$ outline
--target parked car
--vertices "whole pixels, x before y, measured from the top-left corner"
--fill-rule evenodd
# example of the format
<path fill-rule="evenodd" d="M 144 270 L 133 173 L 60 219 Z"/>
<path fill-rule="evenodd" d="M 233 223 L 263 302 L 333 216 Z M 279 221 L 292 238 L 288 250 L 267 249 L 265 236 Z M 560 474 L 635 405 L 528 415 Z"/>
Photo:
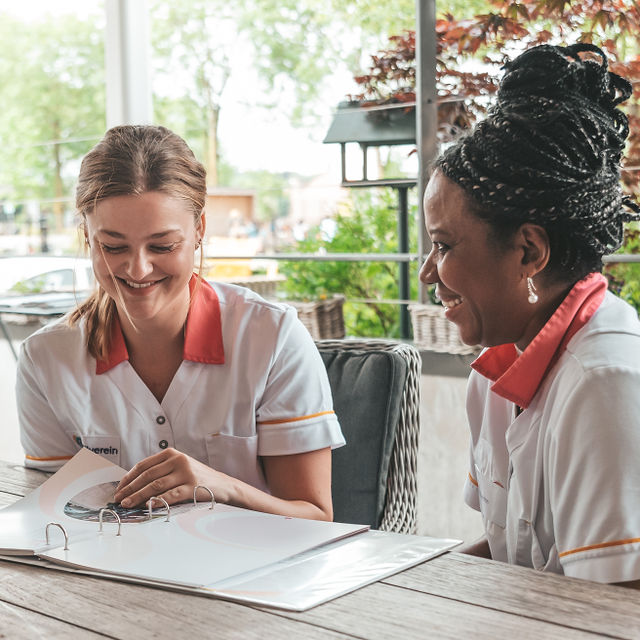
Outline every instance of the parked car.
<path fill-rule="evenodd" d="M 52 293 L 76 293 L 90 291 L 94 285 L 94 279 L 91 261 L 87 258 L 59 256 L 12 256 L 8 257 L 0 257 L 0 296 L 7 296 Z"/>

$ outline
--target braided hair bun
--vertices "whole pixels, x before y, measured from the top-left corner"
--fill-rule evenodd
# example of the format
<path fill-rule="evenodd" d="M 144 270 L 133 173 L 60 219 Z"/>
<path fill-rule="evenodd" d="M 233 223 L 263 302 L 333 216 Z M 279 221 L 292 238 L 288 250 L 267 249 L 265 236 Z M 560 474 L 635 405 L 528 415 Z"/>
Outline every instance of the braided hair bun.
<path fill-rule="evenodd" d="M 631 95 L 632 89 L 628 81 L 608 70 L 607 58 L 601 48 L 588 44 L 577 44 L 567 47 L 543 45 L 528 50 L 506 65 L 496 104 L 474 130 L 444 152 L 435 164 L 445 175 L 463 188 L 477 205 L 474 212 L 489 223 L 498 237 L 504 240 L 524 222 L 539 224 L 548 232 L 551 248 L 550 270 L 564 278 L 579 279 L 588 272 L 601 270 L 602 256 L 616 250 L 623 243 L 623 223 L 640 218 L 640 208 L 623 194 L 620 182 L 620 163 L 629 129 L 627 118 L 617 106 Z M 600 60 L 581 58 L 580 52 L 596 53 Z"/>

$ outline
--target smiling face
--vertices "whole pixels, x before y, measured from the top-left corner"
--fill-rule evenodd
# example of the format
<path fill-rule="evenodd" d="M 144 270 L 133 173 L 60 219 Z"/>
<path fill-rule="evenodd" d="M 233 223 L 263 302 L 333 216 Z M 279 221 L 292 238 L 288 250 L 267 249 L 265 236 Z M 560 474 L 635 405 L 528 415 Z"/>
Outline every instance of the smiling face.
<path fill-rule="evenodd" d="M 427 186 L 424 204 L 426 229 L 433 243 L 432 249 L 420 271 L 420 279 L 427 284 L 436 284 L 436 292 L 446 309 L 445 316 L 457 325 L 463 343 L 490 346 L 511 342 L 520 343 L 529 339 L 528 334 L 536 308 L 526 303 L 526 282 L 523 277 L 524 250 L 517 242 L 500 244 L 492 237 L 489 225 L 472 213 L 470 203 L 463 189 L 436 170 Z"/>
<path fill-rule="evenodd" d="M 102 287 L 116 303 L 121 321 L 128 316 L 136 323 L 155 321 L 161 322 L 178 314 L 186 318 L 189 302 L 188 284 L 194 269 L 194 249 L 204 230 L 204 217 L 196 226 L 192 210 L 186 202 L 159 192 L 150 191 L 141 195 L 109 197 L 99 202 L 94 211 L 86 217 L 86 231 L 91 249 L 91 257 L 96 278 Z"/>

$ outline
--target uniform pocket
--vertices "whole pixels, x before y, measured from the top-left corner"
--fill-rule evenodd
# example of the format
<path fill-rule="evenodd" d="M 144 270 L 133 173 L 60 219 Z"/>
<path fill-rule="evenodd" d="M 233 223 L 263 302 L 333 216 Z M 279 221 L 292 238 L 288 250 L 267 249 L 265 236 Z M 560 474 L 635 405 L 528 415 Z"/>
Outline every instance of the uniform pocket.
<path fill-rule="evenodd" d="M 258 458 L 258 435 L 243 437 L 224 434 L 211 434 L 206 437 L 206 447 L 209 466 L 221 472 L 264 490 L 267 488 L 260 462 Z"/>

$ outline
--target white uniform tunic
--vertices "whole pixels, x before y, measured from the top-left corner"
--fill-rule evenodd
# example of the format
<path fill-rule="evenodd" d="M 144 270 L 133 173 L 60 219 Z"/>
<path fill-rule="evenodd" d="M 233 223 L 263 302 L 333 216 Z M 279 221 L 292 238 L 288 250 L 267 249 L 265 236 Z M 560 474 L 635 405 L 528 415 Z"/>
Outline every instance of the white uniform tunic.
<path fill-rule="evenodd" d="M 88 354 L 84 321 L 72 328 L 60 321 L 33 334 L 22 344 L 16 386 L 22 445 L 26 453 L 26 466 L 55 470 L 84 445 L 127 469 L 142 459 L 171 446 L 216 469 L 267 491 L 259 456 L 294 454 L 345 444 L 333 407 L 325 366 L 309 334 L 298 319 L 294 309 L 266 301 L 250 291 L 231 285 L 201 283 L 189 312 L 185 334 L 184 359 L 160 404 L 130 365 L 119 323 L 114 329 L 114 338 L 108 362 L 98 362 Z"/>
<path fill-rule="evenodd" d="M 465 489 L 465 499 L 470 506 L 481 511 L 493 559 L 602 582 L 616 582 L 640 579 L 640 324 L 635 310 L 608 291 L 600 307 L 569 341 L 526 408 L 519 415 L 514 403 L 491 390 L 492 381 L 474 371 L 469 380 L 467 403 L 471 432 L 471 466 Z"/>

